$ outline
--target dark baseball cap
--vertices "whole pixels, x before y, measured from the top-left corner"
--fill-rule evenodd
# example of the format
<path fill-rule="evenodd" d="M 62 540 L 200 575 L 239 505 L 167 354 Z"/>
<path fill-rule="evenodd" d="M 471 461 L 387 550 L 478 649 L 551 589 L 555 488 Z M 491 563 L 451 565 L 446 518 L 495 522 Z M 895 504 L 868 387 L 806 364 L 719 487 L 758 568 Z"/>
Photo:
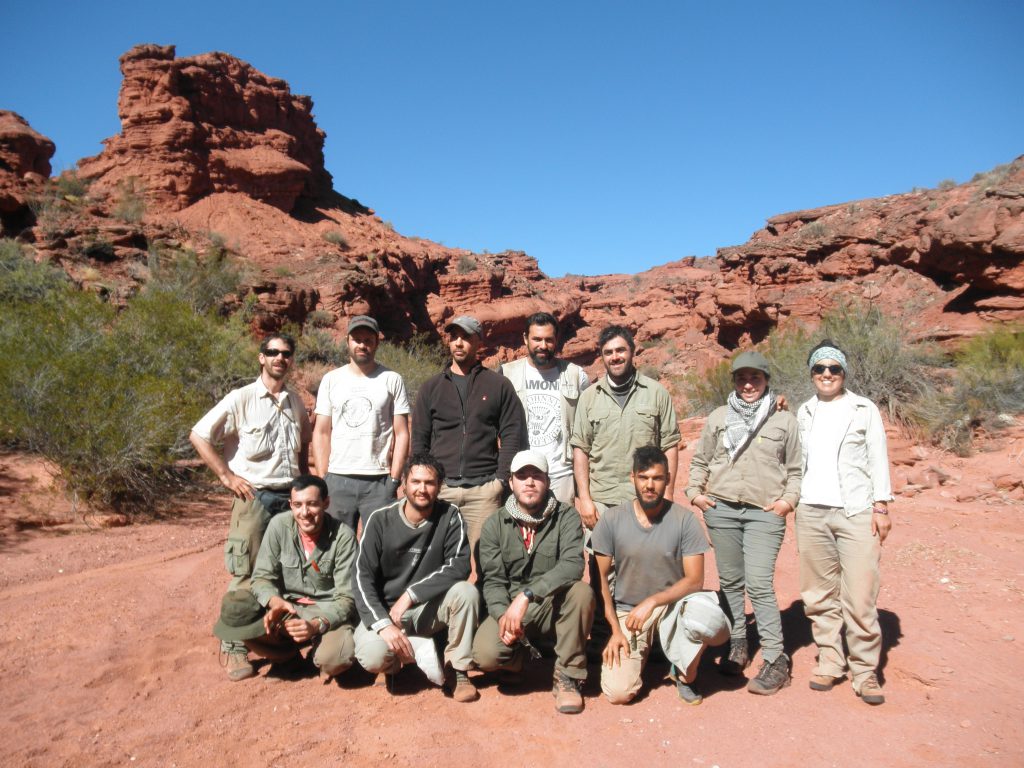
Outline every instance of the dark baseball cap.
<path fill-rule="evenodd" d="M 380 335 L 380 329 L 376 320 L 370 316 L 364 315 L 358 315 L 351 318 L 348 324 L 347 333 L 351 334 L 353 330 L 362 327 L 367 328 Z"/>

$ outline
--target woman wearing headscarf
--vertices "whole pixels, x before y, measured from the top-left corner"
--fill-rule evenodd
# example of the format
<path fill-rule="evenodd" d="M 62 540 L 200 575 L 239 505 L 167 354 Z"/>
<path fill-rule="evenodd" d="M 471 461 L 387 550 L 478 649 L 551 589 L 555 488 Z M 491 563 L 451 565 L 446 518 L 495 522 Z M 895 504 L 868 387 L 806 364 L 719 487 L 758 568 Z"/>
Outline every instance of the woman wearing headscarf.
<path fill-rule="evenodd" d="M 686 496 L 703 514 L 714 549 L 721 588 L 731 614 L 732 630 L 729 655 L 720 663 L 721 672 L 738 676 L 750 662 L 746 633 L 745 594 L 753 606 L 762 652 L 762 667 L 746 688 L 754 694 L 772 695 L 790 683 L 790 659 L 784 652 L 780 613 L 774 587 L 775 562 L 786 531 L 786 517 L 797 505 L 801 476 L 801 455 L 797 422 L 792 413 L 778 410 L 776 394 L 769 388 L 770 373 L 767 359 L 758 352 L 743 352 L 731 364 L 734 387 L 725 406 L 717 408 L 708 418 L 691 464 Z"/>
<path fill-rule="evenodd" d="M 797 415 L 804 455 L 804 473 L 795 523 L 799 553 L 801 595 L 818 651 L 817 667 L 809 682 L 811 690 L 829 691 L 850 671 L 855 693 L 868 704 L 884 704 L 884 696 L 877 675 L 881 646 L 878 606 L 880 548 L 892 527 L 887 504 L 892 499 L 885 432 L 877 405 L 845 388 L 849 367 L 845 353 L 827 339 L 810 351 L 808 364 L 816 395 L 799 407 Z M 849 655 L 842 650 L 844 633 Z"/>

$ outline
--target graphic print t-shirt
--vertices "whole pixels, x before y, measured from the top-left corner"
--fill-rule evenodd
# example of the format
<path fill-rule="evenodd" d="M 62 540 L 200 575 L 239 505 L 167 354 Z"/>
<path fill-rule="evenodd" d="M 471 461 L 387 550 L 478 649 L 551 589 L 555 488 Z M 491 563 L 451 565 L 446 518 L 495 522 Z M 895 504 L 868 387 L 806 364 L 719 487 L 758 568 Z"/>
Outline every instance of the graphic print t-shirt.
<path fill-rule="evenodd" d="M 557 367 L 545 370 L 537 369 L 528 364 L 525 368 L 524 387 L 522 397 L 527 415 L 530 447 L 544 454 L 548 461 L 550 479 L 560 478 L 572 473 L 572 462 L 564 459 L 565 445 L 570 436 L 564 433 L 562 419 L 562 400 L 559 384 L 559 372 Z M 590 384 L 585 372 L 580 368 L 579 388 L 581 392 Z"/>
<path fill-rule="evenodd" d="M 319 418 L 332 418 L 331 448 L 327 471 L 337 474 L 378 475 L 387 473 L 389 469 L 388 456 L 391 448 L 394 416 L 408 414 L 410 409 L 403 379 L 399 374 L 381 365 L 368 376 L 356 374 L 347 365 L 327 373 L 323 378 L 318 392 L 315 412 Z"/>

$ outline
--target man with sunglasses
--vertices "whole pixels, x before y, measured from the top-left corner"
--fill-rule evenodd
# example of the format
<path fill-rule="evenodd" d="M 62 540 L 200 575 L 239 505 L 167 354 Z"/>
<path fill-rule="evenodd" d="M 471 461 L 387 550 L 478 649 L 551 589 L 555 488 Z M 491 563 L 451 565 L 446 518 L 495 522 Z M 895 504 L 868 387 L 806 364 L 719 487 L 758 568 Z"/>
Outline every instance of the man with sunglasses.
<path fill-rule="evenodd" d="M 263 535 L 272 516 L 289 508 L 289 490 L 292 480 L 299 475 L 308 473 L 307 455 L 311 429 L 304 405 L 298 394 L 286 387 L 286 379 L 292 365 L 295 348 L 295 339 L 285 334 L 272 334 L 262 341 L 259 354 L 260 376 L 252 383 L 230 392 L 193 427 L 189 438 L 200 457 L 234 497 L 229 531 L 225 547 L 225 564 L 232 577 L 228 591 L 248 588 Z M 242 642 L 221 641 L 221 653 L 230 681 L 240 681 L 256 674 Z M 223 455 L 215 447 L 215 443 L 223 443 Z"/>

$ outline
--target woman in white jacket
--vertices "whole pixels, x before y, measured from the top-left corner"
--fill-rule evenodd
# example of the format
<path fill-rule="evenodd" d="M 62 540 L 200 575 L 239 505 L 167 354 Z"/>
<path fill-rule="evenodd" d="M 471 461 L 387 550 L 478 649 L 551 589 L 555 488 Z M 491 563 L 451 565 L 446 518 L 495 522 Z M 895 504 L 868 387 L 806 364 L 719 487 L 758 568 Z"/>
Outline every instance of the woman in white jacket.
<path fill-rule="evenodd" d="M 884 695 L 877 676 L 881 647 L 881 634 L 877 609 L 880 549 L 892 526 L 887 503 L 892 499 L 885 432 L 878 408 L 870 401 L 844 388 L 849 368 L 845 354 L 828 339 L 810 351 L 808 363 L 816 395 L 799 407 L 797 416 L 804 459 L 804 470 L 795 522 L 799 553 L 801 594 L 818 651 L 818 665 L 810 680 L 810 689 L 828 692 L 850 671 L 854 692 L 869 704 L 884 704 Z M 848 656 L 843 652 L 844 625 Z"/>

